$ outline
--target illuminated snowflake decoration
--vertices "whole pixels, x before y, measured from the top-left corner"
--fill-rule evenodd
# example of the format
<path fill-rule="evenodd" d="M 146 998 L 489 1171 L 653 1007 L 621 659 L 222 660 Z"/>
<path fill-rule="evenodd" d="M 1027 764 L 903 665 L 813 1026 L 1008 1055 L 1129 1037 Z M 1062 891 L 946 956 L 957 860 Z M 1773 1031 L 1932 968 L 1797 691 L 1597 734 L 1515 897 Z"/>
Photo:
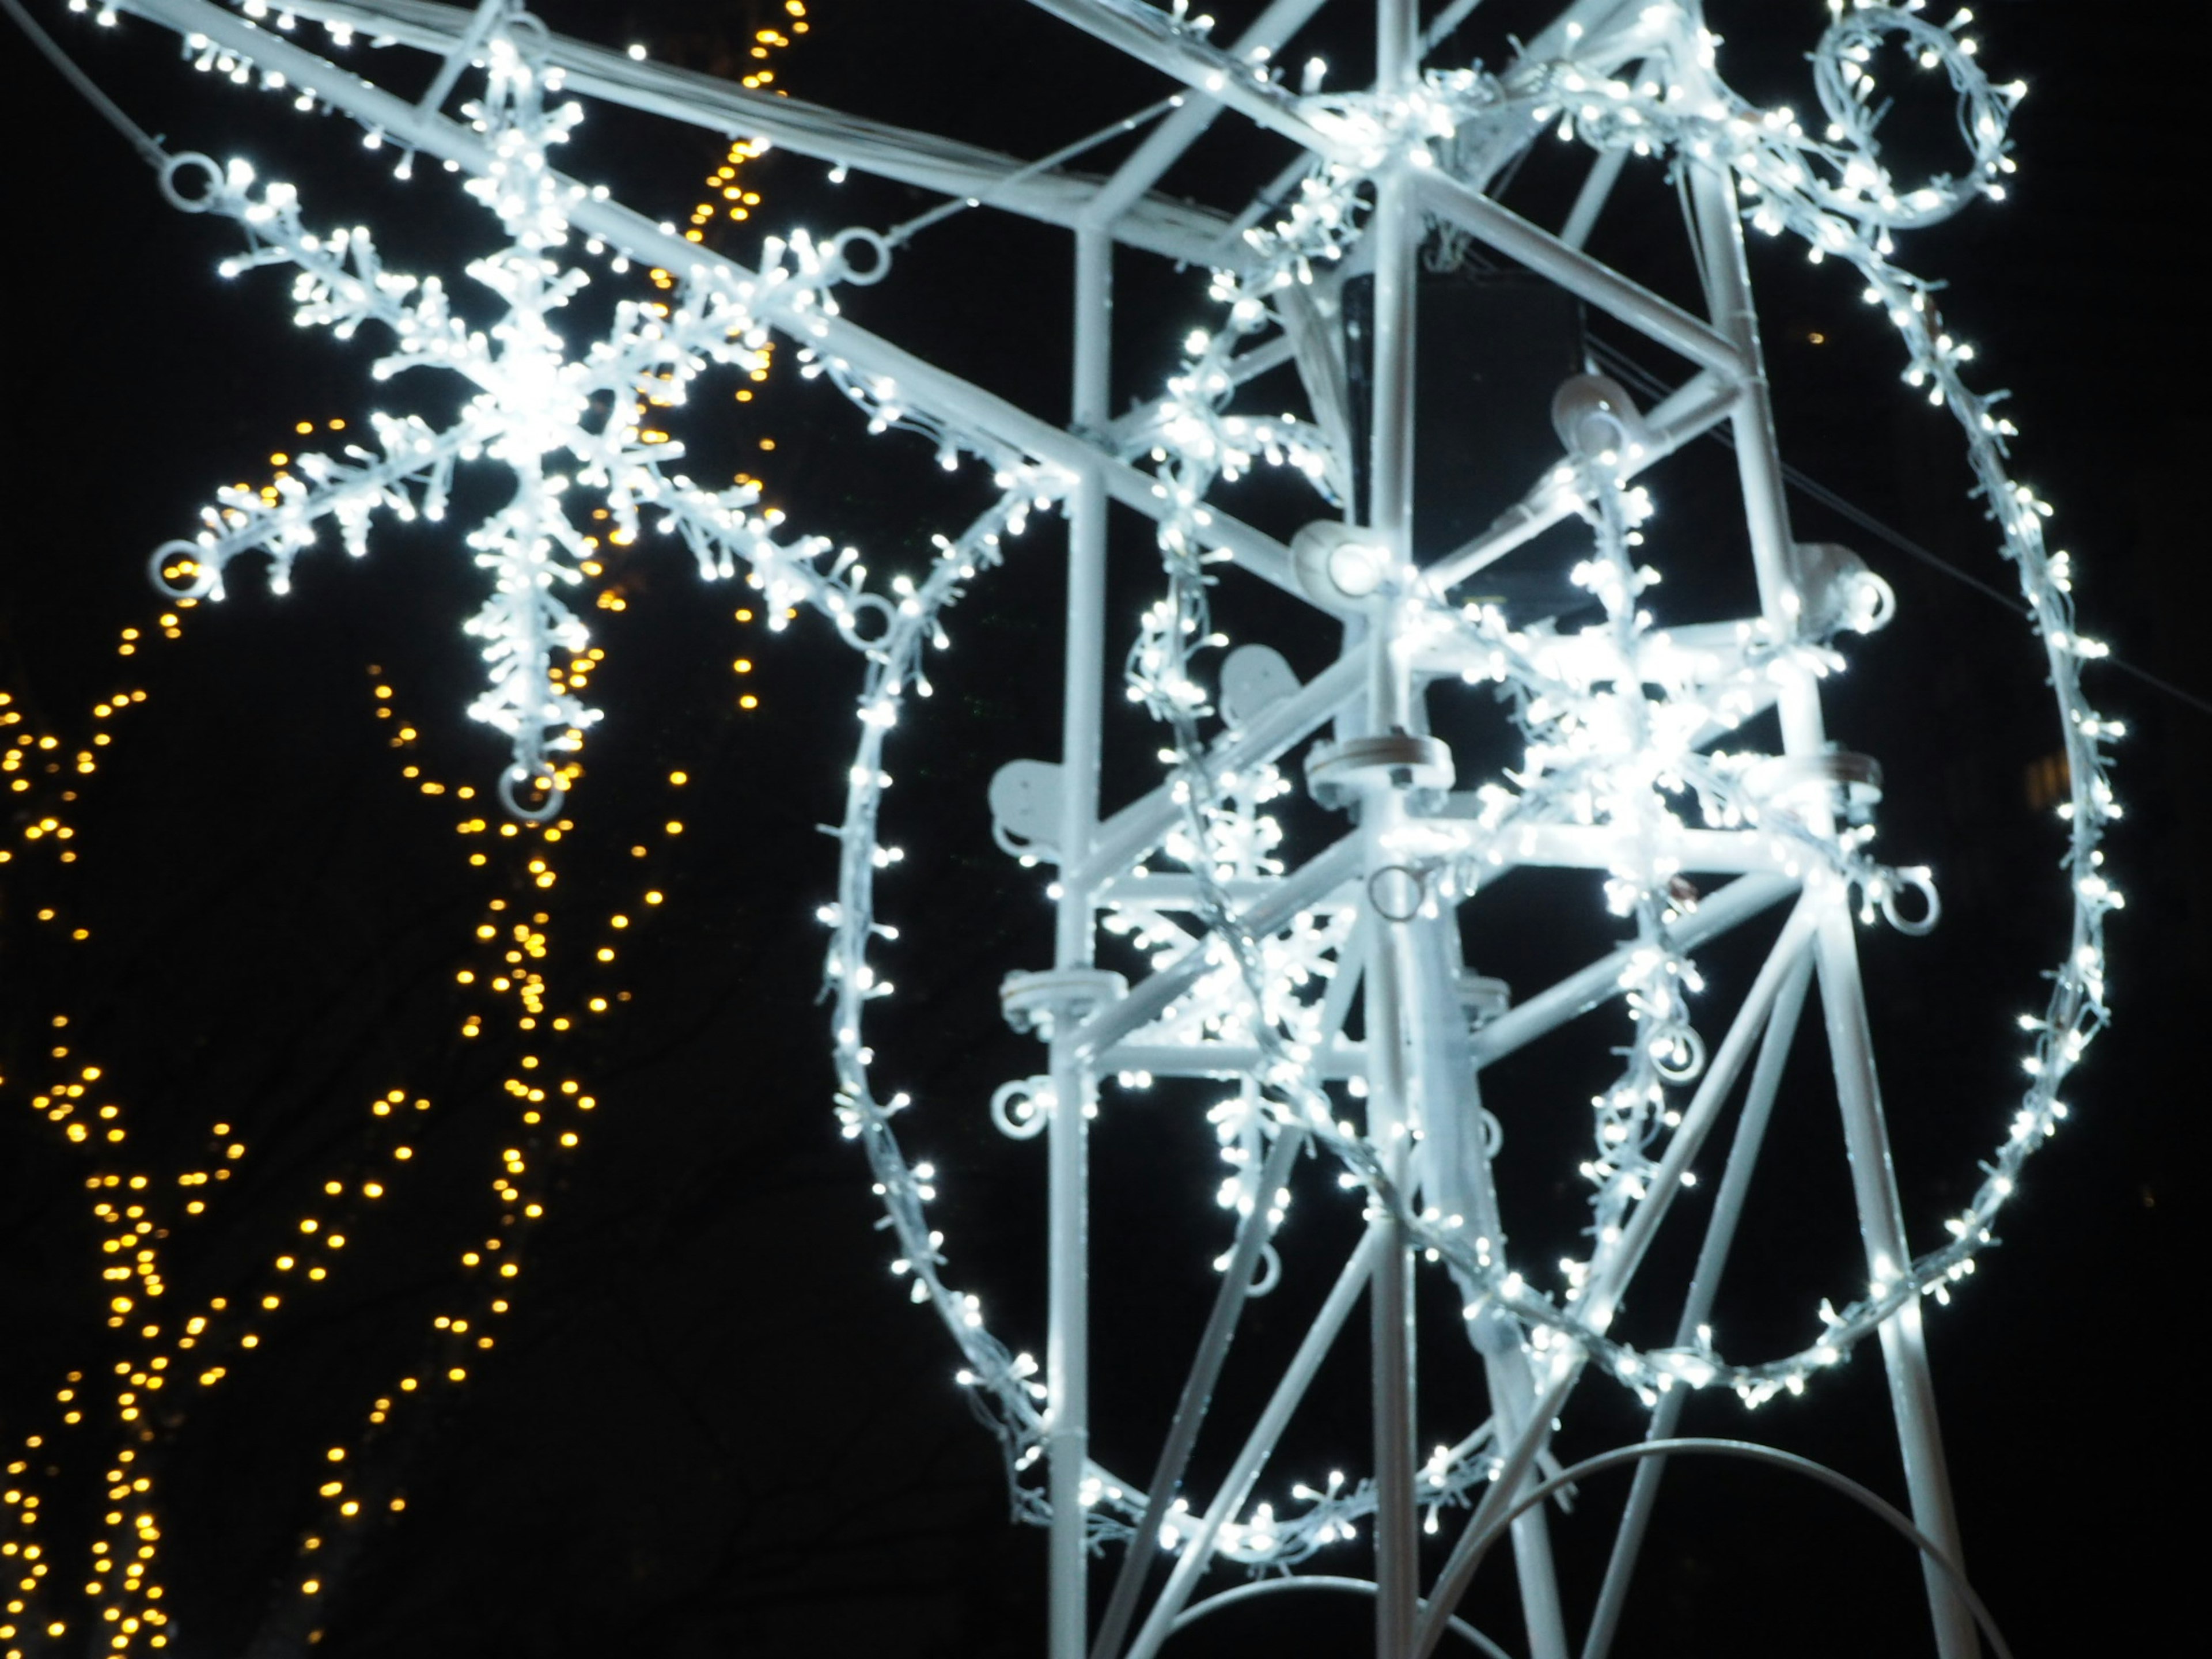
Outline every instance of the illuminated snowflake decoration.
<path fill-rule="evenodd" d="M 539 72 L 502 35 L 491 40 L 486 95 L 466 110 L 489 154 L 485 170 L 463 187 L 497 219 L 505 245 L 468 265 L 466 275 L 498 300 L 498 320 L 477 329 L 458 313 L 442 281 L 386 270 L 366 228 L 308 230 L 291 185 L 258 182 L 247 164 L 179 156 L 164 182 L 180 205 L 229 217 L 245 229 L 251 249 L 222 264 L 228 277 L 266 266 L 294 265 L 295 321 L 349 340 L 365 329 L 390 337 L 371 374 L 380 383 L 422 369 L 459 375 L 471 390 L 457 421 L 441 429 L 414 416 L 371 415 L 372 444 L 349 444 L 340 456 L 301 452 L 268 489 L 222 489 L 196 539 L 167 544 L 154 556 L 156 578 L 181 597 L 222 599 L 227 567 L 243 554 L 266 555 L 275 591 L 289 592 L 295 562 L 332 524 L 349 555 L 366 555 L 375 515 L 440 522 L 447 516 L 457 466 L 483 460 L 503 467 L 513 481 L 508 501 L 462 538 L 494 589 L 465 631 L 481 641 L 489 684 L 468 712 L 511 738 L 514 760 L 500 781 L 502 798 L 519 815 L 546 818 L 558 813 L 567 780 L 562 763 L 598 716 L 566 687 L 560 663 L 586 647 L 588 634 L 564 597 L 582 588 L 602 532 L 619 546 L 637 538 L 641 509 L 653 508 L 659 530 L 680 532 L 711 578 L 757 568 L 778 605 L 826 598 L 830 583 L 812 569 L 827 541 L 780 544 L 752 483 L 708 491 L 672 469 L 684 449 L 647 421 L 684 399 L 690 382 L 711 366 L 748 371 L 762 365 L 768 331 L 748 307 L 750 293 L 706 285 L 681 306 L 623 299 L 608 337 L 574 353 L 555 325 L 591 275 L 560 258 L 572 240 L 570 211 L 588 192 L 555 173 L 549 158 L 584 114 L 574 101 L 548 106 L 561 72 Z M 571 509 L 579 500 L 605 504 L 597 529 Z"/>

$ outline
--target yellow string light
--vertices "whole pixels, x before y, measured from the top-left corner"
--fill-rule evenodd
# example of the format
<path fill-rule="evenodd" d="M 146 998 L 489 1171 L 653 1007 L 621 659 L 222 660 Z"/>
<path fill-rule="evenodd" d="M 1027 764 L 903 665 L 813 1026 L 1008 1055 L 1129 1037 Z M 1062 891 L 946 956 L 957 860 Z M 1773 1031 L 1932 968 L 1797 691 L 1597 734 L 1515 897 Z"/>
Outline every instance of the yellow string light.
<path fill-rule="evenodd" d="M 99 1066 L 75 1052 L 68 1014 L 52 1016 L 52 1076 L 30 1103 L 70 1145 L 103 1160 L 85 1184 L 98 1238 L 109 1329 L 127 1333 L 128 1350 L 101 1382 L 72 1370 L 55 1395 L 63 1431 L 106 1425 L 121 1442 L 103 1470 L 107 1506 L 88 1546 L 82 1618 L 115 1654 L 168 1646 L 167 1590 L 155 1571 L 163 1534 L 147 1451 L 161 1440 L 153 1407 L 164 1391 L 206 1393 L 233 1376 L 297 1287 L 324 1285 L 416 1150 L 392 1131 L 433 1109 L 430 1097 L 395 1088 L 369 1103 L 369 1138 L 385 1152 L 360 1151 L 352 1164 L 375 1173 L 326 1176 L 316 1203 L 266 1260 L 256 1284 L 166 1324 L 155 1314 L 167 1290 L 161 1245 L 173 1228 L 198 1221 L 249 1152 L 230 1121 L 213 1123 L 201 1164 L 167 1177 L 116 1163 L 131 1139 L 124 1111 Z M 631 996 L 610 984 L 588 984 L 557 1014 L 548 978 L 556 954 L 551 914 L 500 896 L 488 900 L 454 984 L 485 1005 L 463 1009 L 459 1034 L 473 1042 L 504 1024 L 517 1051 L 502 1089 L 516 1107 L 519 1131 L 491 1181 L 496 1219 L 458 1254 L 471 1296 L 434 1318 L 435 1358 L 374 1400 L 353 1443 L 326 1448 L 317 1486 L 337 1528 L 405 1510 L 404 1492 L 377 1489 L 367 1454 L 402 1401 L 466 1383 L 474 1361 L 497 1346 L 497 1322 L 510 1314 L 524 1242 L 547 1215 L 547 1166 L 579 1152 L 598 1099 L 557 1056 L 567 1037 Z M 33 730 L 9 693 L 0 692 L 0 777 L 16 805 L 21 847 L 0 847 L 0 867 L 39 849 L 75 864 L 76 781 L 94 775 L 123 720 L 149 702 L 145 687 L 128 684 L 95 701 L 82 742 Z M 25 1643 L 62 1641 L 80 1626 L 39 1604 L 64 1594 L 38 1531 L 44 1504 L 33 1473 L 63 1467 L 46 1432 L 25 1435 L 0 1491 L 0 1575 L 13 1574 L 0 1620 L 0 1659 L 26 1659 Z M 495 854 L 514 860 L 507 891 L 548 895 L 561 880 L 553 852 L 574 824 L 496 823 L 474 787 L 427 777 L 416 755 L 421 730 L 395 713 L 395 690 L 372 665 L 374 718 L 392 722 L 402 780 L 426 797 L 452 796 L 463 810 L 455 824 L 471 870 L 487 870 Z M 743 176 L 768 143 L 736 141 L 709 174 L 689 236 L 702 241 L 712 225 L 744 223 L 762 199 Z M 580 953 L 584 973 L 604 979 L 639 926 L 666 904 L 664 890 L 642 886 L 635 902 L 608 912 L 600 940 Z M 178 599 L 147 625 L 120 629 L 115 654 L 131 665 L 158 641 L 179 641 L 194 599 Z M 808 32 L 804 0 L 786 0 L 789 30 L 760 29 L 748 52 L 760 62 Z M 301 1537 L 300 1594 L 313 1599 L 331 1588 L 329 1573 L 304 1566 L 325 1547 L 322 1529 Z M 564 680 L 580 693 L 606 660 L 596 645 L 570 659 Z M 639 388 L 638 417 L 647 442 L 664 439 L 648 413 L 673 401 L 650 383 Z M 252 492 L 273 504 L 289 477 L 290 450 L 270 450 L 271 478 Z M 48 905 L 34 914 L 76 944 L 92 933 Z M 598 605 L 618 614 L 628 603 L 617 581 L 602 588 Z M 734 394 L 747 404 L 769 371 L 764 362 Z M 769 87 L 775 72 L 763 65 L 744 77 L 748 88 Z M 731 670 L 747 686 L 757 665 L 741 654 Z M 596 537 L 584 574 L 605 575 Z M 673 814 L 663 823 L 664 845 L 684 832 Z M 572 788 L 582 769 L 572 757 L 559 781 Z M 164 572 L 173 580 L 192 574 L 188 557 Z M 623 549 L 635 538 L 610 528 L 607 545 Z M 672 792 L 691 781 L 680 769 L 667 775 Z M 747 689 L 736 705 L 750 713 L 761 699 Z M 294 435 L 314 436 L 318 422 L 299 421 Z M 649 280 L 665 291 L 674 279 L 656 269 Z M 747 627 L 756 614 L 741 607 L 732 620 Z"/>

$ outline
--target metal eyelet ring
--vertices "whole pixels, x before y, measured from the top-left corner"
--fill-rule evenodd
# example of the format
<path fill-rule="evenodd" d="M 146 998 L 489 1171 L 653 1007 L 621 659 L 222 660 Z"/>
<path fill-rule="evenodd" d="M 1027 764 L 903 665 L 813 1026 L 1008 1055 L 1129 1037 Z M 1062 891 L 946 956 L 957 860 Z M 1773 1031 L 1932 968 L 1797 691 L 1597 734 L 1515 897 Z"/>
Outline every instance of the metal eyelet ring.
<path fill-rule="evenodd" d="M 883 644 L 892 634 L 896 623 L 896 607 L 879 594 L 862 593 L 851 596 L 846 608 L 836 616 L 836 625 L 842 635 L 854 647 L 866 653 Z M 864 629 L 862 620 L 864 617 L 877 619 Z"/>
<path fill-rule="evenodd" d="M 1939 895 L 1928 872 L 1918 870 L 1902 870 L 1893 872 L 1905 885 L 1921 895 L 1926 913 L 1916 921 L 1901 915 L 1897 902 L 1900 892 L 1898 887 L 1885 882 L 1876 902 L 1886 921 L 1899 932 L 1913 937 L 1926 935 L 1939 923 L 1942 909 Z"/>
<path fill-rule="evenodd" d="M 1426 898 L 1426 878 L 1424 872 L 1405 865 L 1390 865 L 1377 869 L 1370 875 L 1367 883 L 1367 897 L 1371 908 L 1384 921 L 1394 923 L 1405 923 L 1419 915 Z M 1385 879 L 1395 876 L 1413 884 L 1413 898 L 1401 913 L 1385 904 L 1379 888 Z"/>
<path fill-rule="evenodd" d="M 526 12 L 518 12 L 504 20 L 505 33 L 519 57 L 533 67 L 544 65 L 550 55 L 551 38 L 550 28 L 541 18 Z"/>
<path fill-rule="evenodd" d="M 206 550 L 193 541 L 173 540 L 157 549 L 149 561 L 149 569 L 154 586 L 165 595 L 179 599 L 195 599 L 205 597 L 217 589 L 221 569 L 206 557 Z M 192 574 L 188 580 L 179 580 L 168 575 L 167 567 L 179 557 L 190 560 Z"/>
<path fill-rule="evenodd" d="M 1656 1059 L 1654 1064 L 1661 1077 L 1671 1085 L 1686 1082 L 1701 1074 L 1707 1065 L 1708 1054 L 1705 1042 L 1693 1028 L 1686 1026 L 1668 1035 L 1674 1051 L 1682 1056 L 1681 1060 Z"/>
<path fill-rule="evenodd" d="M 1009 1138 L 1019 1140 L 1033 1139 L 1042 1132 L 1050 1121 L 1051 1088 L 1049 1078 L 1036 1076 L 1015 1079 L 1001 1085 L 993 1095 L 989 1109 L 994 1126 Z"/>
<path fill-rule="evenodd" d="M 225 173 L 211 157 L 199 152 L 186 152 L 168 158 L 158 177 L 159 188 L 173 206 L 189 213 L 204 213 L 215 208 L 225 191 Z M 187 194 L 178 186 L 179 177 L 188 169 L 205 175 L 206 189 L 198 195 Z"/>
<path fill-rule="evenodd" d="M 546 823 L 558 815 L 565 800 L 565 791 L 556 780 L 538 780 L 533 777 L 534 769 L 512 765 L 502 773 L 496 789 L 503 807 L 517 818 L 532 823 Z M 524 805 L 514 793 L 518 785 L 534 785 L 546 788 L 545 797 L 536 807 Z"/>
<path fill-rule="evenodd" d="M 865 287 L 880 282 L 888 274 L 892 262 L 890 245 L 883 235 L 868 228 L 854 227 L 839 231 L 829 245 L 835 281 Z M 857 245 L 870 250 L 870 259 L 865 268 L 855 268 L 849 258 L 849 250 Z"/>
<path fill-rule="evenodd" d="M 1282 1267 L 1279 1254 L 1273 1244 L 1262 1244 L 1257 1275 L 1246 1287 L 1244 1293 L 1248 1298 L 1263 1297 L 1271 1293 L 1281 1281 Z"/>

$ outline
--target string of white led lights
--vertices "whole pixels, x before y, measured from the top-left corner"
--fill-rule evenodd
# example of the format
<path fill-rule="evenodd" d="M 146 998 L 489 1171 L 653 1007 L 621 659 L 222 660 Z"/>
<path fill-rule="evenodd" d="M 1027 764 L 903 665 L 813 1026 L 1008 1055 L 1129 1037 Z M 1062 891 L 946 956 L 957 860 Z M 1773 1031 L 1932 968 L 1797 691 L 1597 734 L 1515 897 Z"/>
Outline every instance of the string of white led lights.
<path fill-rule="evenodd" d="M 2066 556 L 2046 553 L 2040 525 L 2049 508 L 2005 471 L 2005 446 L 2014 429 L 1962 380 L 1972 350 L 1946 333 L 1925 283 L 1890 262 L 1891 230 L 1943 217 L 1975 191 L 2001 197 L 2000 174 L 2010 170 L 2002 118 L 2021 88 L 1996 92 L 1980 73 L 1961 16 L 1941 29 L 1908 13 L 1867 6 L 1840 15 L 1815 52 L 1816 81 L 1831 119 L 1825 141 L 1808 140 L 1792 116 L 1718 98 L 1688 108 L 1677 88 L 1644 88 L 1553 64 L 1511 88 L 1474 72 L 1431 77 L 1430 89 L 1462 117 L 1487 118 L 1510 101 L 1563 122 L 1567 137 L 1734 169 L 1757 204 L 1749 216 L 1757 228 L 1802 236 L 1812 258 L 1840 257 L 1856 265 L 1909 350 L 1906 380 L 1954 411 L 1966 434 L 1971 463 L 2037 621 L 2063 719 L 2072 780 L 2068 863 L 2075 899 L 2072 939 L 2044 1015 L 2021 1018 L 2035 1036 L 2027 1093 L 1972 1203 L 1948 1224 L 1954 1238 L 1838 1313 L 1822 1304 L 1823 1339 L 1796 1354 L 1760 1364 L 1732 1364 L 1714 1352 L 1638 1352 L 1610 1340 L 1528 1291 L 1524 1279 L 1428 1218 L 1407 1215 L 1355 1151 L 1346 1160 L 1395 1209 L 1419 1243 L 1449 1259 L 1524 1322 L 1553 1328 L 1640 1391 L 1725 1382 L 1753 1404 L 1834 1363 L 1910 1297 L 1935 1293 L 1968 1272 L 2025 1159 L 2066 1115 L 2057 1090 L 2104 1020 L 2102 921 L 2119 896 L 2100 874 L 2102 824 L 2116 816 L 2102 750 L 2120 728 L 2094 714 L 2079 689 L 2078 662 L 2104 653 L 2073 627 Z M 1212 481 L 1250 463 L 1249 424 L 1218 410 L 1234 383 L 1227 368 L 1241 336 L 1265 325 L 1253 297 L 1343 246 L 1310 229 L 1349 221 L 1361 174 L 1340 166 L 1320 170 L 1278 232 L 1291 244 L 1281 264 L 1242 278 L 1217 274 L 1214 296 L 1231 309 L 1223 337 L 1194 337 L 1193 356 L 1172 380 L 1156 453 L 1171 450 L 1180 468 L 1172 495 L 1184 516 L 1161 536 L 1177 597 L 1150 615 L 1132 674 L 1149 705 L 1176 731 L 1182 775 L 1201 800 L 1208 776 L 1194 723 L 1206 696 L 1188 663 L 1194 644 L 1213 641 L 1195 567 L 1205 538 L 1201 503 Z M 1863 107 L 1875 94 L 1869 63 L 1886 33 L 1905 37 L 1924 69 L 1942 69 L 1962 96 L 1961 126 L 1975 153 L 1972 175 L 1900 191 L 1877 161 Z M 1923 877 L 1870 868 L 1839 842 L 1837 861 L 1877 904 Z M 1432 106 L 1404 116 L 1396 143 L 1422 145 L 1439 131 Z M 1224 903 L 1209 920 L 1235 933 L 1234 913 Z M 1500 678 L 1513 677 L 1514 655 L 1499 653 Z M 1270 1079 L 1285 1091 L 1305 1095 L 1311 1085 Z"/>

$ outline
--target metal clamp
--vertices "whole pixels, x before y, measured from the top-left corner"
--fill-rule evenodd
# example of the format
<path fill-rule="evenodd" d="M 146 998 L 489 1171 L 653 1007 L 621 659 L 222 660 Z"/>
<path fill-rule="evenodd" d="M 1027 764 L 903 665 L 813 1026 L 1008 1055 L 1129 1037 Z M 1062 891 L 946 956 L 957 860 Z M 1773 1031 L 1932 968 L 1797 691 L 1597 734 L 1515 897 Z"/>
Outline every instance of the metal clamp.
<path fill-rule="evenodd" d="M 1743 781 L 1746 792 L 1765 806 L 1786 811 L 1808 799 L 1822 799 L 1855 824 L 1865 823 L 1882 797 L 1882 771 L 1878 761 L 1862 754 L 1833 749 L 1820 755 L 1774 757 L 1747 770 Z"/>
<path fill-rule="evenodd" d="M 1002 1013 L 1013 1030 L 1035 1033 L 1049 1041 L 1059 1021 L 1077 1024 L 1099 1008 L 1123 999 L 1128 988 L 1123 975 L 1099 969 L 1070 968 L 1012 973 L 1003 981 L 999 993 Z"/>
<path fill-rule="evenodd" d="M 1393 787 L 1442 791 L 1449 789 L 1456 775 L 1449 748 L 1435 737 L 1395 732 L 1347 738 L 1337 743 L 1316 745 L 1309 756 L 1305 769 L 1309 791 L 1325 807 L 1340 808 L 1368 791 Z"/>

